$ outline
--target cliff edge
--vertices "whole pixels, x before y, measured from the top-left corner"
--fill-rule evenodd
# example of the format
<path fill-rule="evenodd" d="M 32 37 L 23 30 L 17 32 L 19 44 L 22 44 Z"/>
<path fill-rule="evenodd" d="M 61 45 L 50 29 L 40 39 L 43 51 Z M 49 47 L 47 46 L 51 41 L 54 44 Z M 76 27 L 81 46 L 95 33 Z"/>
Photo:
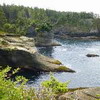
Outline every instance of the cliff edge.
<path fill-rule="evenodd" d="M 29 38 L 24 36 L 19 36 L 21 37 L 17 36 L 16 37 L 14 36 L 0 36 L 0 66 L 6 67 L 7 65 L 12 67 L 15 68 L 19 67 L 23 69 L 26 69 L 39 72 L 43 71 L 44 72 L 51 72 L 49 71 L 56 72 L 75 72 L 75 71 L 65 66 L 63 66 L 61 62 L 52 58 L 47 57 L 42 55 L 43 54 L 38 53 L 37 48 L 35 46 L 34 40 L 33 38 Z"/>

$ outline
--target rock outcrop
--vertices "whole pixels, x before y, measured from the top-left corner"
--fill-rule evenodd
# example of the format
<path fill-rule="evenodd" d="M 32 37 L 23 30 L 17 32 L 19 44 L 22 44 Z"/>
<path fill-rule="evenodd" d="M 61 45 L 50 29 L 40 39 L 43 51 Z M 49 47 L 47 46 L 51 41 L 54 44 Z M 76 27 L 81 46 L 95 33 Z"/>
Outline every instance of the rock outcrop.
<path fill-rule="evenodd" d="M 60 46 L 62 45 L 57 42 L 53 41 L 54 36 L 53 36 L 52 32 L 39 32 L 37 36 L 35 38 L 35 45 L 39 47 L 45 47 L 56 46 Z"/>
<path fill-rule="evenodd" d="M 59 100 L 100 100 L 100 87 L 96 87 L 94 88 L 89 88 L 85 89 L 77 90 L 73 92 L 69 92 L 64 94 L 65 95 L 61 95 L 58 99 Z"/>
<path fill-rule="evenodd" d="M 37 48 L 35 47 L 34 40 L 33 38 L 29 38 L 24 36 L 19 37 L 17 36 L 18 37 L 10 36 L 0 36 L 0 66 L 6 66 L 8 65 L 15 68 L 19 67 L 23 69 L 27 69 L 40 72 L 41 71 L 47 72 L 51 71 L 66 72 L 76 72 L 62 65 L 59 61 L 52 58 L 47 57 L 42 55 L 37 52 Z"/>
<path fill-rule="evenodd" d="M 88 54 L 85 56 L 90 57 L 99 57 L 99 55 L 95 54 Z"/>

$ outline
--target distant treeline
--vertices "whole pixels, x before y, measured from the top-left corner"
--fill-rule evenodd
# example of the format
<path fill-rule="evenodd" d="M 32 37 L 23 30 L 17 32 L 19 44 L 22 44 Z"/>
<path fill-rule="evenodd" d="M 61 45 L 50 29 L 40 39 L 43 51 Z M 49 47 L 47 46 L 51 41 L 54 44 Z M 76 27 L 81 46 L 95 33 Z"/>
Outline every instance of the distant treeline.
<path fill-rule="evenodd" d="M 33 9 L 33 8 L 26 7 L 22 6 L 11 5 L 7 5 L 3 4 L 5 5 L 0 5 L 0 31 L 1 31 L 9 33 L 25 35 L 27 33 L 28 33 L 30 27 L 34 29 L 34 27 L 36 27 L 42 24 L 49 23 L 49 25 L 53 26 L 53 29 L 61 28 L 61 27 L 66 29 L 69 33 L 74 32 L 99 32 L 100 23 L 100 19 L 99 19 L 98 15 L 95 14 L 91 12 L 92 13 L 80 12 L 81 13 L 73 12 L 60 12 L 52 10 L 46 9 L 46 10 L 38 8 L 37 7 Z"/>

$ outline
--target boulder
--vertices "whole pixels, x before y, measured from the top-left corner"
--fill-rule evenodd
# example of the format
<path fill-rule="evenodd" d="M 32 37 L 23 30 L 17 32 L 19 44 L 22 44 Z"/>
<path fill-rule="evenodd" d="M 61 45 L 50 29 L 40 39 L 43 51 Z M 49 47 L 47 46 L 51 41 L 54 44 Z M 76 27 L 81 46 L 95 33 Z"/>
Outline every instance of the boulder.
<path fill-rule="evenodd" d="M 95 54 L 88 54 L 85 56 L 90 57 L 99 57 L 99 55 Z"/>

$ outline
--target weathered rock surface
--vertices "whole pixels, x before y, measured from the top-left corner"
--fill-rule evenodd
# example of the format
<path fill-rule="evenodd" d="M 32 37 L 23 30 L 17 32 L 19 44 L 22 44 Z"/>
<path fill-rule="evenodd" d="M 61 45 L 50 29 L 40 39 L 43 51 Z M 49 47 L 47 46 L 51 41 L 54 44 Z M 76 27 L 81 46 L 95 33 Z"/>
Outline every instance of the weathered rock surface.
<path fill-rule="evenodd" d="M 99 55 L 95 54 L 88 54 L 85 56 L 90 57 L 99 57 Z"/>
<path fill-rule="evenodd" d="M 58 99 L 59 100 L 100 100 L 100 96 L 98 96 L 98 93 L 100 95 L 100 87 L 96 87 L 94 88 L 90 88 L 79 90 L 77 90 L 73 92 L 69 92 L 65 94 L 60 96 Z"/>
<path fill-rule="evenodd" d="M 57 42 L 53 41 L 53 37 L 52 33 L 46 32 L 44 32 L 40 34 L 43 34 L 43 37 L 42 35 L 35 37 L 35 45 L 39 47 L 44 47 L 57 46 L 61 46 L 61 44 Z"/>
<path fill-rule="evenodd" d="M 37 48 L 35 47 L 34 40 L 33 38 L 30 38 L 22 36 L 20 37 L 19 37 L 4 36 L 0 37 L 0 66 L 6 66 L 8 65 L 12 67 L 19 67 L 25 69 L 27 69 L 40 72 L 41 71 L 45 71 L 49 72 L 50 71 L 67 72 L 74 72 L 74 71 L 64 66 L 57 60 L 50 58 L 47 57 L 42 55 L 37 52 Z"/>

